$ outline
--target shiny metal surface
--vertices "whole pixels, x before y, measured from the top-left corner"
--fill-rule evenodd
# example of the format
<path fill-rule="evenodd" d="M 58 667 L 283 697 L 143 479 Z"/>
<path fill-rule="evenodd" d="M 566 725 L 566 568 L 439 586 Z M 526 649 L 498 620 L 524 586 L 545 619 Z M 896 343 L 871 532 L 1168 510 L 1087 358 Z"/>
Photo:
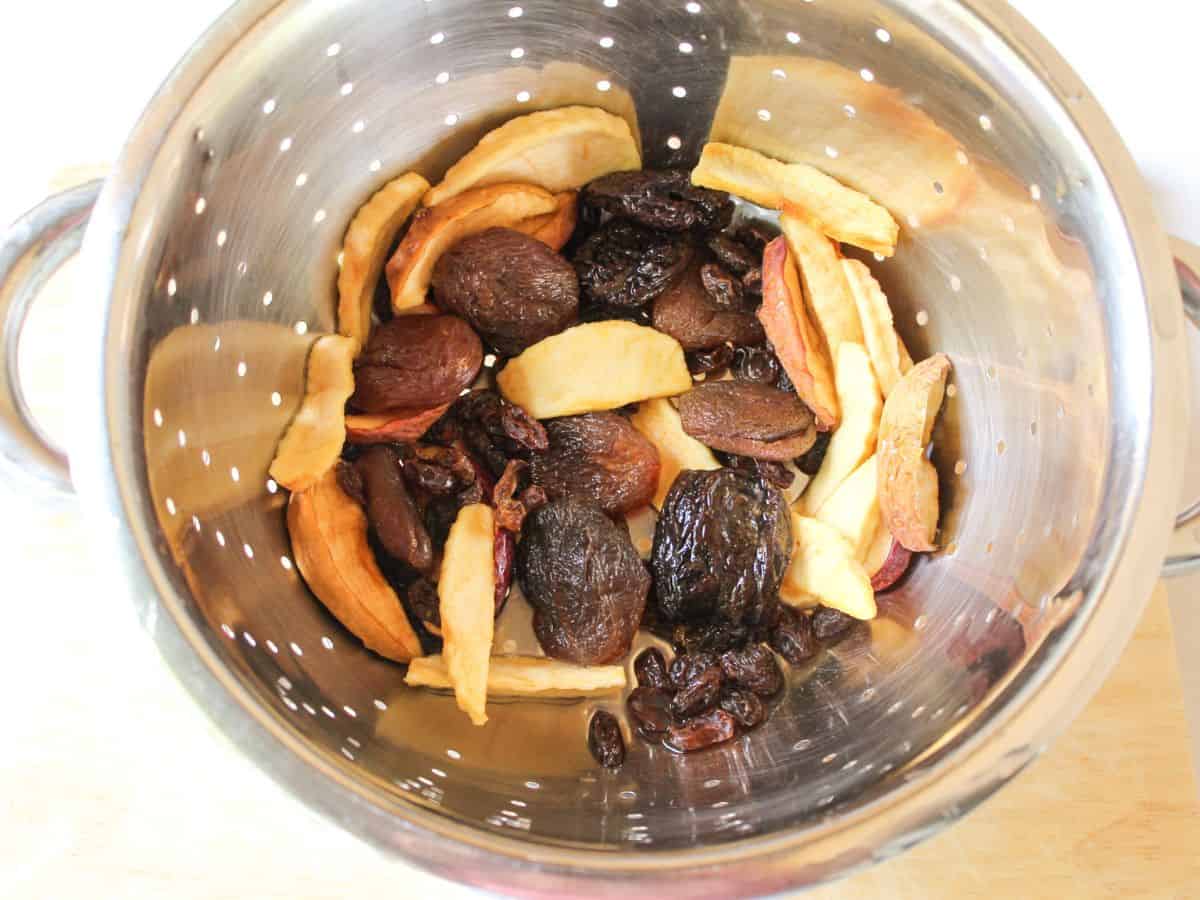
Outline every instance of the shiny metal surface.
<path fill-rule="evenodd" d="M 151 105 L 99 201 L 84 252 L 88 274 L 109 300 L 85 308 L 78 378 L 100 394 L 71 451 L 77 482 L 137 599 L 142 619 L 197 700 L 246 751 L 289 788 L 357 833 L 455 879 L 532 894 L 697 896 L 762 893 L 821 880 L 899 852 L 968 811 L 1028 763 L 1088 699 L 1127 640 L 1157 574 L 1171 525 L 1187 429 L 1182 314 L 1169 252 L 1132 165 L 1102 114 L 1054 51 L 1005 6 L 981 2 L 697 2 L 668 7 L 649 2 L 344 2 L 242 0 L 194 47 Z M 359 202 L 391 176 L 414 167 L 434 179 L 486 129 L 519 111 L 574 102 L 605 106 L 639 124 L 649 164 L 688 163 L 709 134 L 817 165 L 879 197 L 904 225 L 896 258 L 871 264 L 894 300 L 899 328 L 916 356 L 943 349 L 955 359 L 954 391 L 935 440 L 946 502 L 944 551 L 922 563 L 868 631 L 790 678 L 793 689 L 766 727 L 721 749 L 683 758 L 635 743 L 620 773 L 597 771 L 583 749 L 584 703 L 500 705 L 486 729 L 464 728 L 449 699 L 402 689 L 402 670 L 369 655 L 314 602 L 292 569 L 283 521 L 283 496 L 265 474 L 277 440 L 299 401 L 308 343 L 333 325 L 332 289 L 341 234 Z"/>

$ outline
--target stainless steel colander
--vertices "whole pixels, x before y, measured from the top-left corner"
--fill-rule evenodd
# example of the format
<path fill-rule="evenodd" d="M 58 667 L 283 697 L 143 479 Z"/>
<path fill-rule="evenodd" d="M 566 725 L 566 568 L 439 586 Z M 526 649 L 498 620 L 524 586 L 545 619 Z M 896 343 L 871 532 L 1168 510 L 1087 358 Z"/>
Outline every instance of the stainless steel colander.
<path fill-rule="evenodd" d="M 188 54 L 148 109 L 110 180 L 52 200 L 14 227 L 0 253 L 6 331 L 3 450 L 49 488 L 67 489 L 66 461 L 33 429 L 14 378 L 16 334 L 38 283 L 77 244 L 90 207 L 77 385 L 93 401 L 70 452 L 71 475 L 121 568 L 146 626 L 198 701 L 274 778 L 348 828 L 453 879 L 531 895 L 742 895 L 818 881 L 899 852 L 968 811 L 1027 764 L 1089 698 L 1130 635 L 1168 547 L 1187 436 L 1183 317 L 1171 255 L 1126 152 L 1085 89 L 1051 49 L 1007 7 L 981 0 L 671 0 L 241 0 Z M 591 763 L 582 735 L 594 701 L 496 703 L 487 728 L 469 728 L 450 699 L 402 687 L 402 669 L 369 654 L 313 600 L 291 564 L 281 492 L 266 474 L 276 444 L 302 394 L 305 353 L 315 334 L 331 330 L 339 245 L 350 215 L 383 181 L 412 168 L 434 179 L 488 129 L 516 113 L 573 103 L 601 106 L 634 122 L 649 165 L 690 165 L 709 137 L 812 163 L 888 205 L 904 231 L 894 260 L 866 259 L 892 296 L 899 328 L 916 356 L 943 349 L 955 359 L 954 387 L 936 439 L 947 545 L 883 603 L 881 619 L 791 678 L 789 696 L 764 728 L 725 747 L 685 758 L 634 741 L 625 768 L 608 774 Z M 1174 571 L 1200 559 L 1183 544 Z"/>

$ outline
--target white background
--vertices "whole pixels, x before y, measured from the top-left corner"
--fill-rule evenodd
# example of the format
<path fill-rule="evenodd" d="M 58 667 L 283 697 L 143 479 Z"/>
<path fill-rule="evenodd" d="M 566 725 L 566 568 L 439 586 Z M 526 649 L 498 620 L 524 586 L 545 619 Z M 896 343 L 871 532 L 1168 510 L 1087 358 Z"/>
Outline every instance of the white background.
<path fill-rule="evenodd" d="M 88 535 L 70 505 L 49 507 L 0 491 L 0 541 L 6 611 L 0 657 L 5 748 L 0 755 L 0 896 L 40 896 L 339 896 L 385 875 L 401 895 L 466 893 L 383 861 L 348 836 L 304 810 L 236 754 L 173 683 L 132 621 L 124 598 L 108 596 L 87 556 Z M 8 1 L 0 18 L 0 106 L 5 124 L 0 142 L 0 222 L 7 222 L 40 199 L 63 167 L 111 162 L 141 109 L 172 65 L 225 5 L 219 0 Z M 1090 0 L 1022 0 L 1014 4 L 1056 43 L 1108 111 L 1142 167 L 1166 227 L 1200 243 L 1200 128 L 1194 85 L 1200 7 L 1174 0 L 1121 3 Z M 1173 592 L 1177 637 L 1188 650 L 1183 663 L 1193 714 L 1200 710 L 1200 602 L 1200 578 Z M 53 411 L 54 418 L 70 417 L 70 397 Z M 54 361 L 44 379 L 54 386 Z"/>

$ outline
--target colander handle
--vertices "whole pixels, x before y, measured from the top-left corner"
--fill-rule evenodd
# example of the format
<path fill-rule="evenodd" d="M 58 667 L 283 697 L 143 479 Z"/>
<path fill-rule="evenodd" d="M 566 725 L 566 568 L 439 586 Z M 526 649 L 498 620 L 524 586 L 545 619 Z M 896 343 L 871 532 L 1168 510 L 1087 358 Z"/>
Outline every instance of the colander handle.
<path fill-rule="evenodd" d="M 32 304 L 50 277 L 65 261 L 78 252 L 94 204 L 103 182 L 93 181 L 50 197 L 18 220 L 0 237 L 0 322 L 3 326 L 3 339 L 0 343 L 0 455 L 40 486 L 58 494 L 73 493 L 67 454 L 49 440 L 36 424 L 25 397 L 18 370 L 18 345 L 25 321 Z"/>
<path fill-rule="evenodd" d="M 1200 247 L 1172 237 L 1172 245 L 1186 316 L 1192 326 L 1200 329 Z M 1178 576 L 1200 570 L 1200 550 L 1175 552 L 1174 546 L 1164 565 L 1164 576 Z M 1200 519 L 1200 498 L 1196 498 L 1176 516 L 1177 537 L 1182 537 L 1184 528 Z M 1196 541 L 1177 540 L 1176 544 L 1190 544 L 1194 549 Z M 1193 427 L 1200 427 L 1200 422 L 1196 422 Z M 1193 389 L 1200 391 L 1200 384 Z"/>

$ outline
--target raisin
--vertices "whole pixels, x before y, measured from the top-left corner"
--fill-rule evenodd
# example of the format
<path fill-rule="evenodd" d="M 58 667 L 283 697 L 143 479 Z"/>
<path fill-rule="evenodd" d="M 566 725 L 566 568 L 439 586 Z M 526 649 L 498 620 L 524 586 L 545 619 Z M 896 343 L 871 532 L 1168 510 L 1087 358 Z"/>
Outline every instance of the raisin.
<path fill-rule="evenodd" d="M 406 599 L 408 607 L 419 620 L 440 629 L 440 604 L 436 586 L 429 579 L 422 577 L 412 583 L 407 590 Z"/>
<path fill-rule="evenodd" d="M 671 684 L 665 659 L 662 653 L 659 649 L 653 647 L 643 650 L 634 660 L 634 673 L 639 685 L 667 691 L 671 690 Z"/>
<path fill-rule="evenodd" d="M 760 696 L 769 697 L 778 693 L 783 688 L 783 675 L 773 653 L 761 644 L 753 644 L 742 649 L 726 651 L 720 658 L 720 664 L 726 679 Z"/>
<path fill-rule="evenodd" d="M 751 638 L 751 629 L 745 626 L 732 624 L 721 620 L 692 624 L 682 624 L 676 627 L 673 639 L 683 653 L 695 653 L 700 652 L 720 654 L 736 647 L 742 646 Z"/>
<path fill-rule="evenodd" d="M 715 454 L 723 465 L 752 477 L 757 477 L 767 484 L 782 491 L 791 487 L 795 480 L 795 473 L 781 462 L 723 453 L 719 451 Z"/>
<path fill-rule="evenodd" d="M 736 229 L 735 234 L 736 240 L 761 257 L 768 243 L 776 237 L 777 233 L 773 232 L 760 222 L 747 222 Z"/>
<path fill-rule="evenodd" d="M 710 447 L 730 453 L 777 461 L 790 460 L 806 452 L 816 439 L 817 431 L 811 410 L 794 394 L 761 384 L 734 380 L 702 383 L 679 399 L 679 410 L 683 431 Z"/>
<path fill-rule="evenodd" d="M 761 250 L 757 253 L 732 237 L 725 233 L 709 235 L 706 239 L 706 244 L 716 258 L 724 267 L 735 275 L 742 276 L 755 267 L 761 265 L 762 257 Z"/>
<path fill-rule="evenodd" d="M 588 732 L 588 746 L 595 760 L 606 768 L 619 768 L 624 762 L 626 750 L 618 720 L 610 713 L 600 709 L 594 713 L 590 722 Z"/>
<path fill-rule="evenodd" d="M 820 605 L 812 616 L 812 627 L 813 633 L 817 640 L 823 643 L 834 643 L 847 636 L 857 620 L 841 611 Z"/>
<path fill-rule="evenodd" d="M 586 209 L 594 209 L 634 221 L 646 227 L 675 232 L 697 229 L 719 230 L 727 226 L 733 214 L 733 204 L 727 193 L 693 185 L 688 170 L 637 170 L 610 174 L 597 179 L 585 186 L 581 193 L 581 204 Z"/>
<path fill-rule="evenodd" d="M 721 372 L 728 367 L 734 356 L 734 349 L 727 344 L 720 344 L 709 350 L 698 350 L 687 353 L 686 358 L 689 370 L 692 375 L 713 375 Z"/>
<path fill-rule="evenodd" d="M 751 692 L 734 688 L 727 688 L 722 694 L 718 702 L 719 709 L 724 711 L 734 718 L 743 729 L 751 729 L 762 723 L 767 717 L 767 709 L 760 697 Z"/>
<path fill-rule="evenodd" d="M 645 737 L 660 735 L 668 730 L 672 722 L 670 707 L 672 698 L 666 691 L 653 687 L 639 686 L 630 693 L 627 703 L 630 714 L 637 723 L 639 732 Z"/>
<path fill-rule="evenodd" d="M 406 481 L 411 485 L 430 494 L 439 495 L 452 493 L 461 488 L 452 472 L 434 464 L 415 459 L 404 464 L 403 472 Z"/>
<path fill-rule="evenodd" d="M 683 724 L 671 726 L 664 743 L 673 750 L 686 753 L 706 748 L 732 739 L 737 734 L 737 726 L 735 718 L 723 709 L 714 709 L 706 714 L 691 719 Z"/>
<path fill-rule="evenodd" d="M 496 616 L 502 611 L 507 600 L 513 576 L 516 542 L 514 532 L 500 528 L 495 531 L 493 552 L 494 564 L 494 600 Z"/>
<path fill-rule="evenodd" d="M 656 232 L 622 220 L 613 220 L 599 229 L 581 245 L 573 259 L 583 297 L 587 305 L 633 308 L 645 306 L 661 294 L 684 272 L 692 258 L 693 250 L 688 238 Z"/>
<path fill-rule="evenodd" d="M 742 380 L 765 385 L 775 385 L 782 370 L 775 353 L 759 345 L 758 347 L 741 347 L 736 351 L 732 369 L 735 378 Z"/>
<path fill-rule="evenodd" d="M 677 690 L 671 702 L 671 712 L 678 719 L 685 719 L 699 714 L 711 708 L 718 698 L 724 679 L 722 668 L 716 656 L 710 653 L 695 653 L 678 656 L 673 660 L 670 670 L 672 685 Z"/>
<path fill-rule="evenodd" d="M 514 533 L 521 531 L 527 511 L 523 504 L 517 497 L 522 476 L 527 472 L 529 465 L 522 460 L 510 460 L 507 465 L 503 474 L 493 489 L 492 504 L 494 508 L 498 527 Z"/>
<path fill-rule="evenodd" d="M 467 323 L 456 316 L 408 316 L 397 318 L 376 327 L 372 332 L 365 348 L 353 365 L 355 390 L 349 401 L 352 407 L 370 413 L 381 413 L 399 409 L 427 409 L 454 401 L 474 380 L 482 365 L 483 351 L 479 338 Z"/>
<path fill-rule="evenodd" d="M 833 432 L 819 432 L 813 445 L 806 453 L 795 460 L 796 467 L 803 473 L 810 476 L 815 476 L 820 469 L 825 457 Z"/>
<path fill-rule="evenodd" d="M 819 649 L 813 632 L 812 623 L 808 616 L 789 607 L 781 606 L 779 620 L 770 634 L 770 644 L 790 665 L 801 665 L 815 656 Z"/>
<path fill-rule="evenodd" d="M 739 312 L 743 311 L 743 285 L 719 264 L 708 263 L 701 266 L 699 273 L 701 284 L 712 302 L 719 309 Z"/>

